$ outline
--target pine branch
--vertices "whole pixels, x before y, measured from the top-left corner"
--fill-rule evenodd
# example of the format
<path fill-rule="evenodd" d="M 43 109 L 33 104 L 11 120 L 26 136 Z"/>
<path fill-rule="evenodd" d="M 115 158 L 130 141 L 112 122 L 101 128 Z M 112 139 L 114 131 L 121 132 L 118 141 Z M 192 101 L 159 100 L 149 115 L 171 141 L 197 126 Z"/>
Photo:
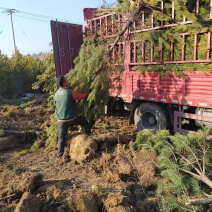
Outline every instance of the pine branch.
<path fill-rule="evenodd" d="M 194 173 L 184 169 L 180 168 L 179 169 L 184 172 L 189 174 L 195 178 L 196 179 L 203 182 L 208 185 L 208 186 L 212 188 L 212 181 L 202 172 L 198 169 L 186 158 L 182 155 L 178 153 L 175 154 L 177 154 L 185 161 L 190 164 L 193 169 L 194 167 L 194 169 L 198 174 L 198 175 Z"/>
<path fill-rule="evenodd" d="M 142 10 L 146 9 L 147 7 L 146 8 L 145 4 L 140 5 L 137 9 L 136 7 L 133 13 L 129 19 L 126 24 L 118 34 L 114 42 L 108 51 L 107 55 L 109 56 L 107 57 L 110 57 L 114 48 L 119 41 L 121 37 L 133 23 L 136 19 Z"/>
<path fill-rule="evenodd" d="M 188 144 L 187 147 L 190 151 L 194 157 L 196 161 L 196 162 L 198 165 L 201 172 L 203 172 L 202 168 L 199 162 L 197 161 L 199 161 L 197 157 L 196 156 L 196 155 L 192 150 Z"/>
<path fill-rule="evenodd" d="M 207 176 L 202 173 L 198 174 L 200 175 L 194 174 L 194 173 L 184 169 L 180 168 L 178 169 L 184 172 L 189 174 L 196 179 L 203 182 L 211 188 L 212 188 L 212 182 Z"/>
<path fill-rule="evenodd" d="M 197 168 L 192 164 L 194 163 L 192 163 L 185 157 L 181 154 L 179 153 L 175 153 L 178 155 L 187 163 L 190 164 L 193 169 L 200 175 L 203 173 Z"/>
<path fill-rule="evenodd" d="M 176 163 L 177 161 L 177 159 L 175 154 L 171 147 L 173 146 L 168 142 L 164 140 L 165 143 L 170 146 L 169 148 L 172 153 L 173 156 L 175 160 Z"/>
<path fill-rule="evenodd" d="M 204 137 L 202 150 L 203 154 L 203 174 L 205 174 L 206 164 L 206 155 L 208 151 L 209 147 L 210 146 L 206 147 L 206 141 L 208 137 L 208 135 L 207 135 L 205 136 Z"/>
<path fill-rule="evenodd" d="M 178 169 L 190 175 L 196 179 L 200 181 L 201 180 L 200 176 L 194 173 L 184 169 L 180 168 Z"/>

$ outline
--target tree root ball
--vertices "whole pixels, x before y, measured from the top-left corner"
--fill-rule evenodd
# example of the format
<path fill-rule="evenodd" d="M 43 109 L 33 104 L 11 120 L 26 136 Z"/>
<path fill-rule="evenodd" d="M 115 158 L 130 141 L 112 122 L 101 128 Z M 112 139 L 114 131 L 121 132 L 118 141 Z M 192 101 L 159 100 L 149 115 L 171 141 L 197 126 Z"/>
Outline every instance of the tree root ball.
<path fill-rule="evenodd" d="M 70 144 L 70 150 L 69 152 L 71 159 L 76 161 L 79 163 L 81 163 L 87 160 L 94 158 L 95 155 L 98 149 L 98 146 L 95 140 L 92 138 L 88 136 L 84 135 L 79 135 L 71 139 Z"/>

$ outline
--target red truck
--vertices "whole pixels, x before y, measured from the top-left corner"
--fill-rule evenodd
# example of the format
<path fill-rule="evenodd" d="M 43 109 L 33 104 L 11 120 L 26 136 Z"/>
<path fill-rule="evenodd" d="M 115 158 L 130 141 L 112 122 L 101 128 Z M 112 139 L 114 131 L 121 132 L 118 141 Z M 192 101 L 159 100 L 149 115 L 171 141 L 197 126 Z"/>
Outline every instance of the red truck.
<path fill-rule="evenodd" d="M 136 67 L 142 66 L 143 67 L 162 65 L 166 68 L 166 65 L 178 65 L 200 63 L 207 64 L 212 62 L 211 50 L 211 30 L 201 31 L 197 34 L 193 35 L 192 40 L 193 44 L 192 51 L 188 53 L 186 47 L 186 41 L 189 34 L 187 33 L 179 34 L 184 42 L 180 51 L 176 52 L 175 43 L 171 42 L 168 51 L 162 47 L 159 50 L 151 46 L 147 48 L 145 41 L 135 40 L 133 34 L 153 30 L 166 30 L 176 26 L 176 22 L 165 22 L 155 23 L 153 16 L 150 24 L 145 26 L 145 13 L 142 12 L 139 20 L 135 21 L 131 27 L 124 33 L 125 39 L 117 43 L 115 50 L 123 56 L 124 55 L 122 63 L 124 70 L 122 73 L 122 89 L 120 93 L 111 89 L 110 96 L 123 103 L 125 109 L 131 111 L 130 116 L 130 124 L 135 123 L 138 130 L 147 129 L 154 131 L 165 128 L 173 130 L 175 132 L 186 133 L 190 130 L 184 127 L 186 122 L 193 122 L 196 126 L 201 127 L 205 125 L 212 128 L 212 72 L 199 70 L 191 72 L 182 71 L 183 76 L 177 76 L 172 72 L 164 72 L 167 73 L 163 76 L 156 71 L 151 72 L 143 72 L 135 71 Z M 124 25 L 123 17 L 118 14 L 108 14 L 95 17 L 95 9 L 85 8 L 83 12 L 85 21 L 84 28 L 80 25 L 71 24 L 51 21 L 51 25 L 53 45 L 56 68 L 56 75 L 66 74 L 73 66 L 73 60 L 78 54 L 81 45 L 83 41 L 83 34 L 90 30 L 99 34 L 107 39 L 117 36 L 117 26 L 113 23 L 120 23 L 120 29 Z M 206 53 L 200 56 L 198 51 L 201 36 L 206 37 L 207 42 L 203 43 Z M 195 13 L 198 14 L 200 7 L 200 0 L 196 0 L 196 4 Z M 173 3 L 172 8 L 170 12 L 173 20 L 175 19 L 175 8 Z M 189 24 L 192 22 L 183 17 L 181 24 Z M 212 2 L 209 7 L 208 13 L 212 19 Z M 161 0 L 161 12 L 164 13 L 164 2 Z M 165 59 L 164 54 L 168 54 L 169 56 Z"/>

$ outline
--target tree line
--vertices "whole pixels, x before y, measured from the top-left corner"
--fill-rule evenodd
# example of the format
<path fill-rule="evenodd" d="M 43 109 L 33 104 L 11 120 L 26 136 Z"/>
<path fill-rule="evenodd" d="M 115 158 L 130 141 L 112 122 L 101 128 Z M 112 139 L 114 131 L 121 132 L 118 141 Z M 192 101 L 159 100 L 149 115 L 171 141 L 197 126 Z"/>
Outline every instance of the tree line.
<path fill-rule="evenodd" d="M 32 55 L 22 55 L 17 49 L 10 58 L 7 55 L 3 54 L 0 50 L 0 81 L 1 79 L 0 88 L 0 96 L 7 99 L 16 98 L 23 94 L 27 92 L 32 92 L 32 84 L 36 81 L 36 77 L 43 72 L 44 68 L 44 64 L 43 61 L 37 58 Z"/>

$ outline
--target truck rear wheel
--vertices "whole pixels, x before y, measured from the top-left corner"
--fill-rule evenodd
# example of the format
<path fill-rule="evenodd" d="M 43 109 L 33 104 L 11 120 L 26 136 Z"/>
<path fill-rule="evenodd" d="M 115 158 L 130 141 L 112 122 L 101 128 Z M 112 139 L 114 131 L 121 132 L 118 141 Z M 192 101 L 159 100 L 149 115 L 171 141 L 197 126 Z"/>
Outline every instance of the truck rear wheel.
<path fill-rule="evenodd" d="M 168 113 L 165 108 L 161 105 L 153 103 L 144 103 L 137 107 L 136 111 L 135 109 L 134 119 L 135 123 L 138 130 L 149 129 L 153 132 L 155 132 L 158 130 L 165 129 L 169 129 L 170 125 L 170 121 L 169 118 Z"/>

